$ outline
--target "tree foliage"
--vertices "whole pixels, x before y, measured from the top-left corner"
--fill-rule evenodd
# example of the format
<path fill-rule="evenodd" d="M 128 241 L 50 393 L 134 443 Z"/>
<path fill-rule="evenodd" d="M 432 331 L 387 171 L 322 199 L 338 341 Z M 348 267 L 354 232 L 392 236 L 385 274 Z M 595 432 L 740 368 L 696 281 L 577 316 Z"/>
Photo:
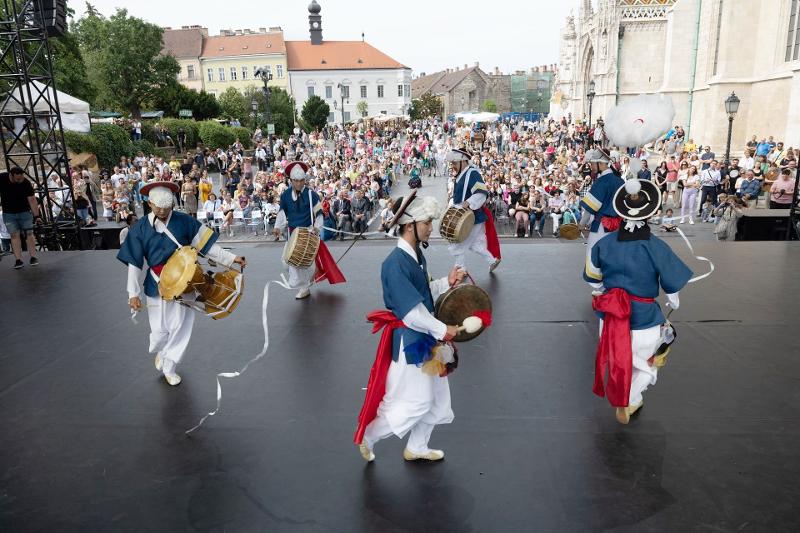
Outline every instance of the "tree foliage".
<path fill-rule="evenodd" d="M 367 116 L 368 110 L 368 102 L 367 102 L 363 100 L 357 103 L 356 108 L 359 115 L 363 117 Z"/>
<path fill-rule="evenodd" d="M 127 9 L 119 9 L 107 19 L 87 4 L 87 14 L 73 25 L 89 72 L 88 79 L 94 86 L 99 96 L 96 103 L 127 111 L 136 118 L 140 117 L 142 108 L 173 83 L 180 69 L 174 57 L 160 55 L 163 44 L 163 30 L 158 26 L 128 15 Z"/>
<path fill-rule="evenodd" d="M 413 120 L 429 118 L 436 116 L 441 116 L 443 108 L 440 98 L 429 92 L 427 92 L 417 99 L 413 99 L 410 114 Z"/>
<path fill-rule="evenodd" d="M 328 104 L 321 98 L 318 96 L 314 95 L 309 97 L 305 103 L 301 112 L 301 116 L 308 127 L 313 129 L 320 130 L 326 126 L 330 111 Z"/>
<path fill-rule="evenodd" d="M 68 32 L 62 36 L 49 39 L 49 43 L 52 56 L 53 72 L 57 89 L 92 104 L 98 94 L 93 85 L 87 82 L 87 67 L 80 49 L 78 38 L 74 33 Z"/>
<path fill-rule="evenodd" d="M 245 123 L 250 113 L 250 101 L 245 98 L 245 96 L 234 87 L 229 87 L 220 95 L 218 100 L 222 116 L 229 118 L 235 118 L 241 123 Z"/>
<path fill-rule="evenodd" d="M 495 101 L 490 99 L 486 99 L 483 103 L 481 107 L 483 111 L 494 113 L 498 112 L 497 111 L 497 106 Z"/>
<path fill-rule="evenodd" d="M 153 98 L 153 107 L 158 110 L 164 111 L 165 115 L 171 117 L 179 117 L 179 112 L 184 109 L 188 109 L 192 111 L 192 117 L 199 121 L 217 117 L 220 113 L 220 106 L 214 95 L 205 92 L 187 88 L 174 80 L 170 85 L 166 87 Z"/>
<path fill-rule="evenodd" d="M 275 125 L 275 134 L 279 136 L 286 137 L 292 133 L 295 121 L 294 116 L 296 105 L 294 98 L 289 95 L 285 90 L 278 88 L 272 88 L 271 92 L 269 104 L 271 116 L 271 120 Z"/>

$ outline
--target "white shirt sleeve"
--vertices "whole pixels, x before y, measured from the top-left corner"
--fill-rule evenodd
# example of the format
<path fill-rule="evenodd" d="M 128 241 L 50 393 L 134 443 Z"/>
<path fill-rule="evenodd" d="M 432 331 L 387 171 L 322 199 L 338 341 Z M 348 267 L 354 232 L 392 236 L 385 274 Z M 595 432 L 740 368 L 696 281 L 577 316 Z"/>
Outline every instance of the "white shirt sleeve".
<path fill-rule="evenodd" d="M 281 208 L 277 215 L 274 227 L 282 232 L 286 228 L 288 221 L 285 212 Z"/>
<path fill-rule="evenodd" d="M 679 303 L 679 293 L 675 292 L 677 293 L 672 293 L 666 294 L 667 302 L 668 306 L 672 308 L 673 309 L 678 309 L 680 304 Z"/>
<path fill-rule="evenodd" d="M 432 280 L 429 284 L 432 295 L 434 302 L 437 300 L 440 295 L 449 290 L 450 286 L 447 277 L 443 277 L 435 280 Z"/>
<path fill-rule="evenodd" d="M 208 251 L 206 255 L 207 258 L 228 267 L 231 267 L 236 256 L 236 255 L 222 248 L 218 245 L 214 244 Z"/>
<path fill-rule="evenodd" d="M 322 228 L 324 223 L 324 219 L 321 209 L 317 214 L 314 221 L 314 226 L 317 230 L 321 231 Z"/>
<path fill-rule="evenodd" d="M 478 210 L 483 206 L 487 199 L 487 195 L 484 191 L 480 191 L 471 195 L 466 201 L 469 205 L 470 209 L 474 210 Z"/>
<path fill-rule="evenodd" d="M 406 314 L 402 320 L 406 327 L 419 332 L 429 334 L 438 340 L 443 340 L 447 332 L 447 326 L 432 315 L 422 303 L 419 303 Z"/>
<path fill-rule="evenodd" d="M 141 287 L 142 269 L 139 268 L 132 264 L 128 264 L 127 289 L 129 298 L 139 297 L 141 292 Z"/>

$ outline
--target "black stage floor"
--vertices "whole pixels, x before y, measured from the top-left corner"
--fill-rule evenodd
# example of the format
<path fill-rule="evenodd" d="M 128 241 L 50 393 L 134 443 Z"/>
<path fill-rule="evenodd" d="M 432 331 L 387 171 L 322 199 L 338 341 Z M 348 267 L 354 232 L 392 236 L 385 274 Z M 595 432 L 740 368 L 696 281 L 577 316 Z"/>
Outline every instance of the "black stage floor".
<path fill-rule="evenodd" d="M 608 403 L 591 394 L 596 331 L 587 288 L 579 278 L 584 247 L 555 244 L 531 247 L 511 241 L 504 245 L 505 261 L 493 278 L 482 270 L 474 277 L 494 296 L 495 324 L 484 336 L 462 348 L 461 366 L 450 381 L 456 421 L 435 431 L 430 445 L 444 449 L 448 457 L 440 464 L 405 464 L 399 439 L 383 441 L 376 449 L 377 461 L 367 467 L 351 440 L 377 341 L 363 315 L 382 304 L 377 267 L 390 245 L 356 246 L 342 262 L 349 284 L 317 289 L 309 301 L 294 302 L 292 293 L 274 287 L 270 301 L 271 347 L 268 355 L 239 379 L 224 382 L 224 410 L 190 438 L 182 433 L 215 404 L 215 372 L 237 369 L 261 348 L 260 305 L 263 284 L 278 275 L 279 246 L 263 245 L 237 250 L 249 257 L 248 292 L 234 316 L 218 323 L 198 316 L 180 387 L 170 389 L 159 376 L 147 351 L 147 317 L 134 327 L 125 304 L 124 270 L 110 251 L 43 254 L 41 266 L 13 272 L 9 261 L 0 263 L 2 338 L 0 361 L 0 531 L 82 532 L 433 531 L 517 532 L 652 531 L 800 531 L 800 447 L 800 342 L 796 331 L 800 245 L 781 243 L 698 243 L 698 253 L 712 258 L 718 268 L 712 277 L 683 291 L 675 319 L 680 337 L 656 386 L 646 393 L 645 407 L 628 427 L 618 426 Z M 444 274 L 450 260 L 441 243 L 427 252 L 434 273 Z M 337 242 L 332 249 L 336 257 L 345 249 Z"/>

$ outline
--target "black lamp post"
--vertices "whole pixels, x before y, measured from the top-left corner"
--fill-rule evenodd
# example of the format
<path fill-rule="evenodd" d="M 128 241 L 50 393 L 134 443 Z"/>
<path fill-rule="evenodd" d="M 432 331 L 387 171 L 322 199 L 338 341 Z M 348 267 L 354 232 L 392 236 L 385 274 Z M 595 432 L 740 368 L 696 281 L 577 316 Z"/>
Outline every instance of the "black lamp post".
<path fill-rule="evenodd" d="M 258 113 L 258 101 L 257 101 L 254 96 L 251 102 L 251 106 L 254 123 L 254 129 L 256 129 L 258 125 L 258 119 L 257 121 Z"/>
<path fill-rule="evenodd" d="M 587 96 L 589 104 L 589 127 L 591 130 L 592 120 L 592 105 L 593 99 L 596 95 L 595 90 L 595 81 L 589 81 Z"/>
<path fill-rule="evenodd" d="M 740 100 L 733 91 L 724 102 L 726 112 L 728 115 L 728 122 L 729 120 L 727 139 L 725 158 L 725 163 L 728 167 L 730 160 L 730 149 L 732 134 L 732 125 L 740 103 Z"/>
<path fill-rule="evenodd" d="M 274 160 L 273 155 L 272 135 L 269 131 L 269 124 L 271 124 L 271 112 L 269 103 L 271 91 L 267 84 L 273 79 L 272 72 L 265 67 L 262 67 L 256 70 L 256 76 L 260 77 L 264 85 L 262 90 L 265 98 L 265 108 L 267 127 L 267 136 L 269 149 L 268 156 L 268 162 Z M 257 110 L 257 103 L 254 98 L 252 104 L 254 107 L 254 111 Z"/>
<path fill-rule="evenodd" d="M 341 107 L 342 121 L 342 129 L 344 132 L 345 128 L 344 105 L 345 97 L 345 86 L 341 84 L 336 85 L 340 90 Z"/>
<path fill-rule="evenodd" d="M 543 96 L 543 92 L 547 85 L 546 80 L 542 79 L 537 80 L 538 110 L 540 117 L 543 112 L 541 105 L 542 98 Z"/>

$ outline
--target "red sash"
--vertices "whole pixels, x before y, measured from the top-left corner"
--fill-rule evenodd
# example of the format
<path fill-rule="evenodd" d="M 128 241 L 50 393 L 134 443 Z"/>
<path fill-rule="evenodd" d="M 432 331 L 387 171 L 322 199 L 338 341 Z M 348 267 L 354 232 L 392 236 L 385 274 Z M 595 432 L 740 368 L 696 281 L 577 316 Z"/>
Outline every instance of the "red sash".
<path fill-rule="evenodd" d="M 487 248 L 491 255 L 497 259 L 501 257 L 499 240 L 496 229 L 494 225 L 494 220 L 489 209 L 485 205 L 481 208 L 487 218 L 485 225 L 485 230 L 487 242 Z"/>
<path fill-rule="evenodd" d="M 653 303 L 655 298 L 643 298 L 631 295 L 622 288 L 612 288 L 602 295 L 593 298 L 592 305 L 595 310 L 604 313 L 603 328 L 596 353 L 595 370 L 595 377 L 593 392 L 600 397 L 606 396 L 613 407 L 628 407 L 632 374 L 632 351 L 630 326 L 631 300 L 644 303 Z M 608 368 L 608 383 L 604 385 L 606 370 Z"/>
<path fill-rule="evenodd" d="M 368 385 L 363 405 L 358 418 L 358 425 L 354 437 L 355 444 L 361 444 L 367 425 L 376 417 L 378 408 L 385 394 L 386 388 L 386 379 L 389 367 L 392 361 L 392 334 L 395 329 L 404 326 L 403 322 L 388 310 L 375 310 L 367 315 L 367 320 L 373 323 L 373 334 L 383 328 L 383 330 L 376 353 L 376 357 L 370 372 Z"/>

